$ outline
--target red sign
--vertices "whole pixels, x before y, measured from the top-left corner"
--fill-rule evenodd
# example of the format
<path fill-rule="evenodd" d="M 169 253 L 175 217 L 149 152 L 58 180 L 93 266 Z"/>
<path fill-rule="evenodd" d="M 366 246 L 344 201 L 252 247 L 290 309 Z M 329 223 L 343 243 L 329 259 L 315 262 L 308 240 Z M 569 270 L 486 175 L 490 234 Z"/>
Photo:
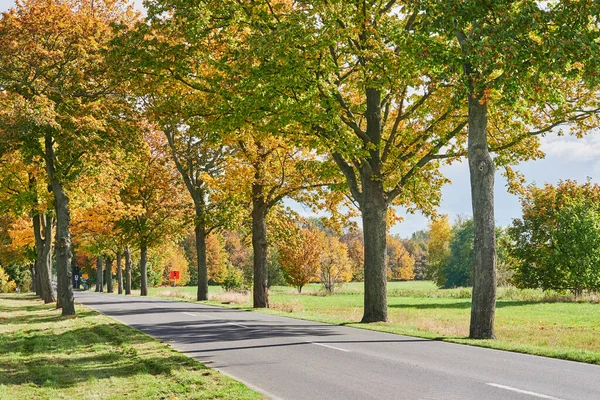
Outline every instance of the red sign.
<path fill-rule="evenodd" d="M 170 271 L 170 279 L 172 280 L 176 280 L 180 278 L 180 271 Z"/>

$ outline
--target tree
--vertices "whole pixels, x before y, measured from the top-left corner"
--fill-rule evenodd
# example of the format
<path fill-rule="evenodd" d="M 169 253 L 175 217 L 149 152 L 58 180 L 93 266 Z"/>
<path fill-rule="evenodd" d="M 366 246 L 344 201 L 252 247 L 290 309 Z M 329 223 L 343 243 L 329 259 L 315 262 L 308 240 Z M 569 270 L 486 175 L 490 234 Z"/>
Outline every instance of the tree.
<path fill-rule="evenodd" d="M 510 238 L 509 251 L 515 262 L 515 271 L 514 282 L 520 287 L 525 287 L 560 290 L 571 290 L 577 297 L 585 290 L 598 290 L 600 283 L 600 270 L 599 266 L 600 246 L 599 224 L 600 208 L 600 186 L 589 182 L 579 186 L 575 181 L 560 181 L 556 186 L 548 184 L 540 188 L 531 185 L 521 199 L 523 218 L 514 220 L 508 232 Z"/>
<path fill-rule="evenodd" d="M 445 279 L 443 287 L 447 288 L 460 287 L 467 287 L 472 285 L 474 246 L 474 224 L 473 219 L 463 220 L 459 219 L 452 228 L 451 238 L 449 246 L 450 248 L 450 255 L 447 260 L 446 264 L 443 268 L 443 275 Z"/>
<path fill-rule="evenodd" d="M 43 177 L 43 172 L 38 159 L 23 159 L 23 154 L 15 151 L 4 154 L 0 161 L 0 211 L 17 218 L 21 218 L 28 213 L 31 220 L 32 235 L 28 235 L 33 241 L 17 240 L 22 247 L 29 249 L 34 248 L 33 255 L 35 260 L 32 272 L 32 278 L 34 285 L 34 291 L 47 303 L 56 301 L 51 283 L 52 257 L 52 236 L 54 220 L 51 213 L 52 204 L 42 188 L 46 186 Z M 16 262 L 16 256 L 9 262 Z"/>
<path fill-rule="evenodd" d="M 47 177 L 52 191 L 56 216 L 56 259 L 59 302 L 63 315 L 75 315 L 72 288 L 70 214 L 68 184 L 76 179 L 84 164 L 108 143 L 120 138 L 112 128 L 122 120 L 123 108 L 116 111 L 119 97 L 110 95 L 114 92 L 108 81 L 107 66 L 104 62 L 103 51 L 112 35 L 111 23 L 117 20 L 125 21 L 132 16 L 124 3 L 117 1 L 106 2 L 25 0 L 1 16 L 0 23 L 0 63 L 3 67 L 0 73 L 0 102 L 3 115 L 0 130 L 4 147 L 18 148 L 25 154 L 38 156 L 44 160 Z"/>
<path fill-rule="evenodd" d="M 445 284 L 446 278 L 444 274 L 444 268 L 450 255 L 450 243 L 452 235 L 448 215 L 444 215 L 439 218 L 432 220 L 429 225 L 429 240 L 427 250 L 427 265 L 426 269 L 428 278 L 433 279 L 436 284 L 442 288 Z"/>
<path fill-rule="evenodd" d="M 419 231 L 412 234 L 410 239 L 403 240 L 403 245 L 415 261 L 414 270 L 415 276 L 415 280 L 422 280 L 426 279 L 427 253 L 427 247 L 428 237 L 423 235 L 424 231 Z"/>
<path fill-rule="evenodd" d="M 177 237 L 185 227 L 185 211 L 189 206 L 188 200 L 184 197 L 182 189 L 173 166 L 164 152 L 164 144 L 160 132 L 150 131 L 146 135 L 146 144 L 140 151 L 137 162 L 132 166 L 121 194 L 121 198 L 130 211 L 119 220 L 117 224 L 124 233 L 140 250 L 141 295 L 146 296 L 148 292 L 148 274 L 147 267 L 149 247 L 155 246 L 165 239 Z"/>
<path fill-rule="evenodd" d="M 524 2 L 511 0 L 490 3 L 454 1 L 436 2 L 423 2 L 424 12 L 429 18 L 430 26 L 448 39 L 455 39 L 454 43 L 447 41 L 448 54 L 443 63 L 456 66 L 455 71 L 462 71 L 463 85 L 456 85 L 464 104 L 468 105 L 468 152 L 475 233 L 474 252 L 474 272 L 470 330 L 470 338 L 493 339 L 496 292 L 496 258 L 493 192 L 495 168 L 499 165 L 507 165 L 520 158 L 539 156 L 537 136 L 546 133 L 563 124 L 579 125 L 578 134 L 585 134 L 599 109 L 594 89 L 598 82 L 598 74 L 589 72 L 597 69 L 598 55 L 596 43 L 599 33 L 597 27 L 598 3 L 592 1 L 570 2 Z M 490 152 L 509 150 L 493 161 Z"/>
<path fill-rule="evenodd" d="M 364 245 L 362 232 L 349 232 L 341 236 L 340 241 L 346 244 L 348 251 L 348 255 L 351 261 L 353 275 L 352 277 L 352 281 L 362 281 L 364 278 Z"/>
<path fill-rule="evenodd" d="M 387 240 L 386 259 L 388 275 L 388 279 L 393 280 L 398 280 L 402 281 L 413 280 L 415 276 L 414 268 L 415 264 L 415 260 L 403 245 L 402 240 L 396 237 L 390 236 Z"/>
<path fill-rule="evenodd" d="M 288 284 L 297 288 L 300 294 L 303 287 L 317 278 L 321 260 L 323 236 L 321 232 L 315 230 L 301 229 L 297 234 L 284 243 L 280 244 L 279 249 L 281 256 L 281 264 Z"/>
<path fill-rule="evenodd" d="M 243 5 L 243 11 L 249 15 L 253 36 L 247 40 L 254 65 L 259 64 L 262 70 L 280 72 L 258 76 L 262 96 L 270 101 L 277 97 L 284 106 L 277 110 L 302 123 L 314 141 L 327 152 L 344 176 L 353 201 L 361 212 L 364 237 L 365 296 L 363 322 L 385 321 L 387 316 L 385 252 L 388 208 L 399 204 L 430 215 L 439 200 L 439 190 L 445 181 L 438 168 L 442 159 L 449 161 L 456 157 L 442 150 L 461 148 L 467 120 L 453 102 L 454 98 L 447 78 L 453 76 L 440 67 L 431 68 L 417 49 L 424 49 L 438 56 L 439 40 L 428 34 L 416 3 L 392 2 L 377 3 L 341 1 L 314 1 L 289 4 L 282 3 L 270 8 L 266 5 Z"/>
<path fill-rule="evenodd" d="M 346 245 L 339 240 L 336 236 L 324 236 L 322 252 L 320 259 L 320 275 L 321 281 L 328 293 L 333 293 L 336 285 L 345 282 L 349 282 L 352 277 L 351 261 L 349 257 Z"/>

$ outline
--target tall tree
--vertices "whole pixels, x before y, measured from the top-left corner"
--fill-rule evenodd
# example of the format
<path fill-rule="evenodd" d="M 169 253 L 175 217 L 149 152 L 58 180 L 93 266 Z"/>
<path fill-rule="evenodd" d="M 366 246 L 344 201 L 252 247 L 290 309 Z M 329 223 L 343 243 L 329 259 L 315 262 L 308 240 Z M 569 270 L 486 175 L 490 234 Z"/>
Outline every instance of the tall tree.
<path fill-rule="evenodd" d="M 596 70 L 598 65 L 598 3 L 593 1 L 561 2 L 529 2 L 508 0 L 496 2 L 425 1 L 423 11 L 433 28 L 441 25 L 441 34 L 456 41 L 445 41 L 449 51 L 445 63 L 456 65 L 456 71 L 462 71 L 463 85 L 456 87 L 461 92 L 464 104 L 468 106 L 468 153 L 475 232 L 473 279 L 473 298 L 471 311 L 470 338 L 493 339 L 496 292 L 496 249 L 493 192 L 495 168 L 515 161 L 514 154 L 520 150 L 525 158 L 539 155 L 536 136 L 551 131 L 559 125 L 570 123 L 580 127 L 575 131 L 582 135 L 594 121 L 594 115 L 600 110 L 594 88 L 598 81 Z M 490 152 L 512 149 L 513 156 L 500 156 L 493 160 Z"/>
<path fill-rule="evenodd" d="M 181 233 L 185 225 L 185 211 L 189 206 L 189 200 L 183 195 L 184 191 L 177 178 L 177 173 L 165 150 L 163 137 L 160 132 L 150 131 L 145 134 L 146 144 L 140 151 L 137 162 L 133 164 L 121 193 L 121 198 L 129 209 L 129 213 L 124 214 L 117 224 L 131 243 L 135 243 L 140 250 L 141 295 L 145 297 L 148 293 L 148 274 L 147 267 L 149 247 L 154 246 L 169 237 L 175 237 Z"/>
<path fill-rule="evenodd" d="M 24 153 L 37 155 L 43 159 L 48 180 L 54 199 L 56 218 L 56 259 L 59 302 L 63 315 L 75 314 L 72 286 L 70 215 L 68 184 L 76 179 L 83 165 L 107 144 L 119 138 L 112 129 L 113 124 L 122 119 L 123 111 L 113 112 L 119 100 L 109 82 L 103 53 L 112 35 L 111 22 L 132 19 L 130 9 L 122 1 L 85 1 L 67 0 L 61 1 L 25 0 L 3 14 L 0 20 L 0 63 L 3 67 L 0 73 L 0 103 L 8 118 L 3 118 L 0 130 L 3 141 L 21 149 Z"/>

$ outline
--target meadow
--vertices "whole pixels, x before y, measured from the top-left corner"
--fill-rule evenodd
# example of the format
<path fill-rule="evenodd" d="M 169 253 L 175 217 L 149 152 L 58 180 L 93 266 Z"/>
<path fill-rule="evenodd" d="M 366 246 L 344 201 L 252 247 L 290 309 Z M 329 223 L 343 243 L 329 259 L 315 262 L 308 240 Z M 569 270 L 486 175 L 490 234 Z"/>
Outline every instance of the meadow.
<path fill-rule="evenodd" d="M 362 310 L 362 283 L 350 283 L 341 285 L 333 295 L 327 294 L 320 284 L 307 285 L 299 295 L 294 288 L 279 286 L 270 289 L 270 308 L 256 311 L 271 314 L 426 338 L 487 347 L 585 362 L 600 364 L 600 298 L 592 296 L 579 300 L 568 295 L 538 290 L 523 290 L 510 287 L 499 288 L 496 315 L 496 340 L 468 340 L 470 309 L 470 289 L 466 288 L 439 290 L 433 283 L 425 281 L 389 282 L 388 287 L 388 323 L 361 324 Z M 224 292 L 221 288 L 210 286 L 209 304 L 235 308 L 250 309 L 250 294 Z M 195 301 L 196 287 L 178 287 L 174 288 L 151 288 L 149 295 Z"/>

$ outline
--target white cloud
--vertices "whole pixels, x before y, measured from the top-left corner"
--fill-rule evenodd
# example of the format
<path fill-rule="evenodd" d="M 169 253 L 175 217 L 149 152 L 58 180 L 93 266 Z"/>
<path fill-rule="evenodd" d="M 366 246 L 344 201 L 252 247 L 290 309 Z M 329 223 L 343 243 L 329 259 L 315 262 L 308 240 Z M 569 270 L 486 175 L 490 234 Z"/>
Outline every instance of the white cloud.
<path fill-rule="evenodd" d="M 600 136 L 596 132 L 579 139 L 569 136 L 559 136 L 555 134 L 551 134 L 543 138 L 541 148 L 548 156 L 552 156 L 559 157 L 564 160 L 583 162 L 594 160 L 600 158 Z"/>

